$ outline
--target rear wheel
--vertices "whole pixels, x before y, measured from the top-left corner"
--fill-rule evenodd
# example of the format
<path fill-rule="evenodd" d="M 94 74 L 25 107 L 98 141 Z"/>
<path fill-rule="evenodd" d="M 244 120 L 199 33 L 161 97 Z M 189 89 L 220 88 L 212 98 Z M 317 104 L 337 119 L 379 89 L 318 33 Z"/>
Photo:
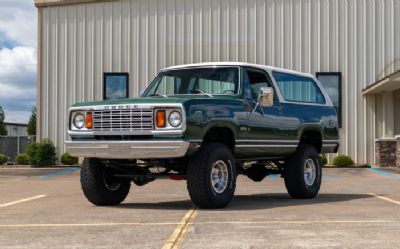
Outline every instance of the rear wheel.
<path fill-rule="evenodd" d="M 233 197 L 236 185 L 236 170 L 234 158 L 227 146 L 217 143 L 210 143 L 203 146 L 195 157 L 190 162 L 187 169 L 187 188 L 192 201 L 200 208 L 221 208 L 226 206 L 230 202 Z"/>
<path fill-rule="evenodd" d="M 297 150 L 295 154 L 290 157 L 287 161 L 285 165 L 284 176 L 285 184 L 289 194 L 294 198 L 300 199 L 304 199 L 313 198 L 318 194 L 321 184 L 322 169 L 319 160 L 319 154 L 313 146 L 307 145 L 301 145 Z"/>
<path fill-rule="evenodd" d="M 108 167 L 102 163 L 98 160 L 93 158 L 85 158 L 82 165 L 81 170 L 81 186 L 84 194 L 89 201 L 94 204 L 99 206 L 118 205 L 125 199 L 129 192 L 130 188 L 130 180 L 124 179 L 115 178 L 112 173 L 112 169 Z"/>

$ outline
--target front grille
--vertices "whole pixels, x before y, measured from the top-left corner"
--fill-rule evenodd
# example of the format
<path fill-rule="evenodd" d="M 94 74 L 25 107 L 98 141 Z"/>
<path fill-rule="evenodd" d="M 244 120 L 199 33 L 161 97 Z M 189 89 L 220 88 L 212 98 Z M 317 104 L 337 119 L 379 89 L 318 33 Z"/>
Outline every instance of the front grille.
<path fill-rule="evenodd" d="M 93 112 L 93 130 L 96 131 L 135 131 L 152 130 L 154 129 L 153 114 L 153 110 L 150 108 L 133 108 L 129 109 L 111 109 L 97 110 Z"/>

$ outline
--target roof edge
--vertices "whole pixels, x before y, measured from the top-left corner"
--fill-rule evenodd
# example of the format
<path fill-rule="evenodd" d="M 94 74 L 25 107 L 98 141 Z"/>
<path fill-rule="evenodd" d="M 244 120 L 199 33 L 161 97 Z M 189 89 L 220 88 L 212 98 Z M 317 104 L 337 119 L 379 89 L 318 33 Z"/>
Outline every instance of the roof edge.
<path fill-rule="evenodd" d="M 115 1 L 117 0 L 34 0 L 34 3 L 36 7 L 45 7 L 60 6 L 65 5 L 82 4 L 100 2 L 104 2 Z"/>

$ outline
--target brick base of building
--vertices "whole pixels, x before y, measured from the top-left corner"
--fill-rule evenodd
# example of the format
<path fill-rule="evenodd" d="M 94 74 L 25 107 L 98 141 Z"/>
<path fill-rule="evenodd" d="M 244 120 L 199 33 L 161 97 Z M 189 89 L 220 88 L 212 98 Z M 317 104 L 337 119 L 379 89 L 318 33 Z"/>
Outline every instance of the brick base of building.
<path fill-rule="evenodd" d="M 381 167 L 400 167 L 400 139 L 380 139 L 375 141 L 375 163 L 376 164 Z"/>

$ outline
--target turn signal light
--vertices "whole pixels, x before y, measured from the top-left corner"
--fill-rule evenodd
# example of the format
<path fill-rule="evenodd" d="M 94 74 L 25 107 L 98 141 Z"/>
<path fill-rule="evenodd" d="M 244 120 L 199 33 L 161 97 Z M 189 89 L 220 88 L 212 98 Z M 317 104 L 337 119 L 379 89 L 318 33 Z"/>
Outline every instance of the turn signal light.
<path fill-rule="evenodd" d="M 85 125 L 87 129 L 91 129 L 93 128 L 93 124 L 92 117 L 93 119 L 92 115 L 92 112 L 87 112 L 86 114 L 85 121 Z"/>
<path fill-rule="evenodd" d="M 166 114 L 165 110 L 158 110 L 156 114 L 156 124 L 158 128 L 164 128 L 166 125 Z"/>

